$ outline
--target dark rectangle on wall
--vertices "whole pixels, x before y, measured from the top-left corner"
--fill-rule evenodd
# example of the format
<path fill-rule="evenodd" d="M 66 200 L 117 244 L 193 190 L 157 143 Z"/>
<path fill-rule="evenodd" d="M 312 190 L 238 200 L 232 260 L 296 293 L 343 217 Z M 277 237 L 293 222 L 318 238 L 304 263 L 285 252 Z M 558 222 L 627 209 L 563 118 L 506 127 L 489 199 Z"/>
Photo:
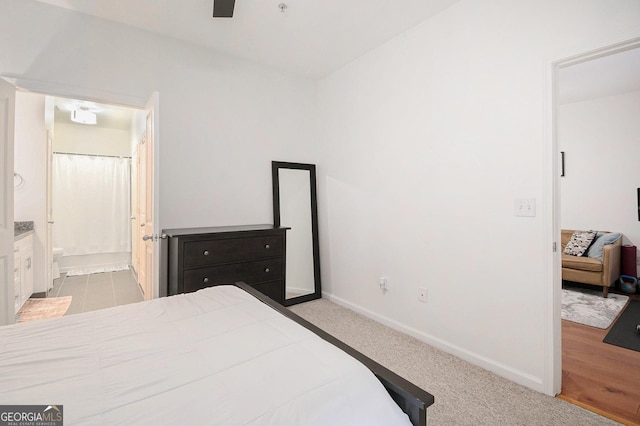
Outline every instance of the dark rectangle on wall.
<path fill-rule="evenodd" d="M 637 197 L 638 215 L 638 219 L 640 222 L 640 188 L 637 188 Z"/>

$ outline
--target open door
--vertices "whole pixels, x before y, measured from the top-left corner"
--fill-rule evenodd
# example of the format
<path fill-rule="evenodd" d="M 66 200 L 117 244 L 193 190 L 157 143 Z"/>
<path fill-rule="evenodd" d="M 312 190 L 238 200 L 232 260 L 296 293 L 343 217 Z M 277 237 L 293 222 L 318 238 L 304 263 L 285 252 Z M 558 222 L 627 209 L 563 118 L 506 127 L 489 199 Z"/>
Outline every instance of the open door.
<path fill-rule="evenodd" d="M 15 101 L 15 86 L 0 78 L 0 326 L 15 323 L 15 304 L 13 247 L 14 243 L 14 220 L 13 183 L 14 157 L 13 153 L 14 145 Z"/>
<path fill-rule="evenodd" d="M 142 241 L 140 235 L 141 230 L 138 219 L 140 214 L 139 209 L 139 188 L 140 184 L 138 171 L 140 166 L 138 153 L 140 144 L 143 142 L 140 140 L 133 148 L 132 152 L 131 171 L 131 243 L 131 261 L 137 282 L 140 268 L 139 251 L 139 247 Z"/>
<path fill-rule="evenodd" d="M 158 242 L 159 228 L 159 223 L 157 215 L 159 208 L 159 201 L 157 179 L 157 167 L 154 167 L 158 160 L 157 148 L 158 144 L 158 94 L 154 93 L 145 108 L 146 120 L 145 138 L 138 148 L 139 167 L 138 172 L 138 203 L 139 213 L 138 218 L 142 242 L 138 247 L 139 264 L 138 281 L 144 294 L 144 299 L 148 300 L 159 296 L 159 252 L 154 245 Z"/>
<path fill-rule="evenodd" d="M 138 282 L 144 295 L 144 300 L 148 300 L 152 298 L 151 286 L 153 258 L 153 238 L 149 238 L 153 233 L 153 212 L 149 205 L 152 201 L 153 195 L 150 189 L 152 190 L 153 182 L 148 173 L 152 173 L 153 165 L 149 163 L 148 153 L 152 153 L 153 149 L 148 147 L 153 143 L 153 138 L 147 138 L 146 132 L 138 146 L 138 156 L 137 160 L 138 172 L 137 180 L 138 184 L 138 228 L 135 233 L 134 237 L 139 239 L 136 252 L 137 258 L 137 274 Z M 149 125 L 149 121 L 153 119 L 147 111 L 146 116 L 147 123 L 146 126 L 148 131 Z"/>

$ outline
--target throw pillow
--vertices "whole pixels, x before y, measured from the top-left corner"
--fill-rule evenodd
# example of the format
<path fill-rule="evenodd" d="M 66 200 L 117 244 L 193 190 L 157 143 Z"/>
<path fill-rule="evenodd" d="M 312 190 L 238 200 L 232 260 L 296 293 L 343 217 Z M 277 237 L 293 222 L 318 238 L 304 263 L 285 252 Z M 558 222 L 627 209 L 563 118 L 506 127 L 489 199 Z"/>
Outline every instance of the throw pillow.
<path fill-rule="evenodd" d="M 602 233 L 598 232 L 596 238 L 593 243 L 589 248 L 586 255 L 589 257 L 603 259 L 603 254 L 604 246 L 615 242 L 621 237 L 621 233 Z"/>
<path fill-rule="evenodd" d="M 563 252 L 565 254 L 576 256 L 583 256 L 589 247 L 592 243 L 597 233 L 596 231 L 574 231 L 570 240 L 567 244 Z"/>

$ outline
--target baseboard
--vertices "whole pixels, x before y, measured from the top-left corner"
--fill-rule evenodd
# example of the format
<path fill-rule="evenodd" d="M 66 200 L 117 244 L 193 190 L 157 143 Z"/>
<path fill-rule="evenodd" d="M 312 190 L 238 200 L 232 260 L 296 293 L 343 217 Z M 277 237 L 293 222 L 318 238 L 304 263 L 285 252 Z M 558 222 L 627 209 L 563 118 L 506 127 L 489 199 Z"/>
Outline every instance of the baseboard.
<path fill-rule="evenodd" d="M 403 324 L 345 300 L 329 293 L 323 292 L 322 297 L 380 323 L 393 329 L 411 336 L 432 346 L 511 381 L 524 386 L 544 394 L 542 379 L 531 375 L 467 350 L 451 343 Z"/>

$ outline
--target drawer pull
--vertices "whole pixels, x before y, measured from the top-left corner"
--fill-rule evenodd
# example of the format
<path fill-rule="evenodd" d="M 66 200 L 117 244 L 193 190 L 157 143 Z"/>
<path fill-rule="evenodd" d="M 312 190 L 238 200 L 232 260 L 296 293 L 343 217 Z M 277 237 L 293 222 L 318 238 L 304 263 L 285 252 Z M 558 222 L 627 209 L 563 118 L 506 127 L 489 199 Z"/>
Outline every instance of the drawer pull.
<path fill-rule="evenodd" d="M 268 249 L 266 250 L 270 249 L 270 245 L 269 244 L 265 244 L 265 249 Z"/>
<path fill-rule="evenodd" d="M 203 280 L 204 283 L 208 283 L 209 281 L 209 280 L 206 276 Z"/>
<path fill-rule="evenodd" d="M 270 272 L 270 268 L 266 267 L 268 268 L 265 268 L 265 272 L 268 273 Z"/>
<path fill-rule="evenodd" d="M 205 250 L 203 253 L 204 256 L 207 256 L 211 253 L 207 250 Z"/>

